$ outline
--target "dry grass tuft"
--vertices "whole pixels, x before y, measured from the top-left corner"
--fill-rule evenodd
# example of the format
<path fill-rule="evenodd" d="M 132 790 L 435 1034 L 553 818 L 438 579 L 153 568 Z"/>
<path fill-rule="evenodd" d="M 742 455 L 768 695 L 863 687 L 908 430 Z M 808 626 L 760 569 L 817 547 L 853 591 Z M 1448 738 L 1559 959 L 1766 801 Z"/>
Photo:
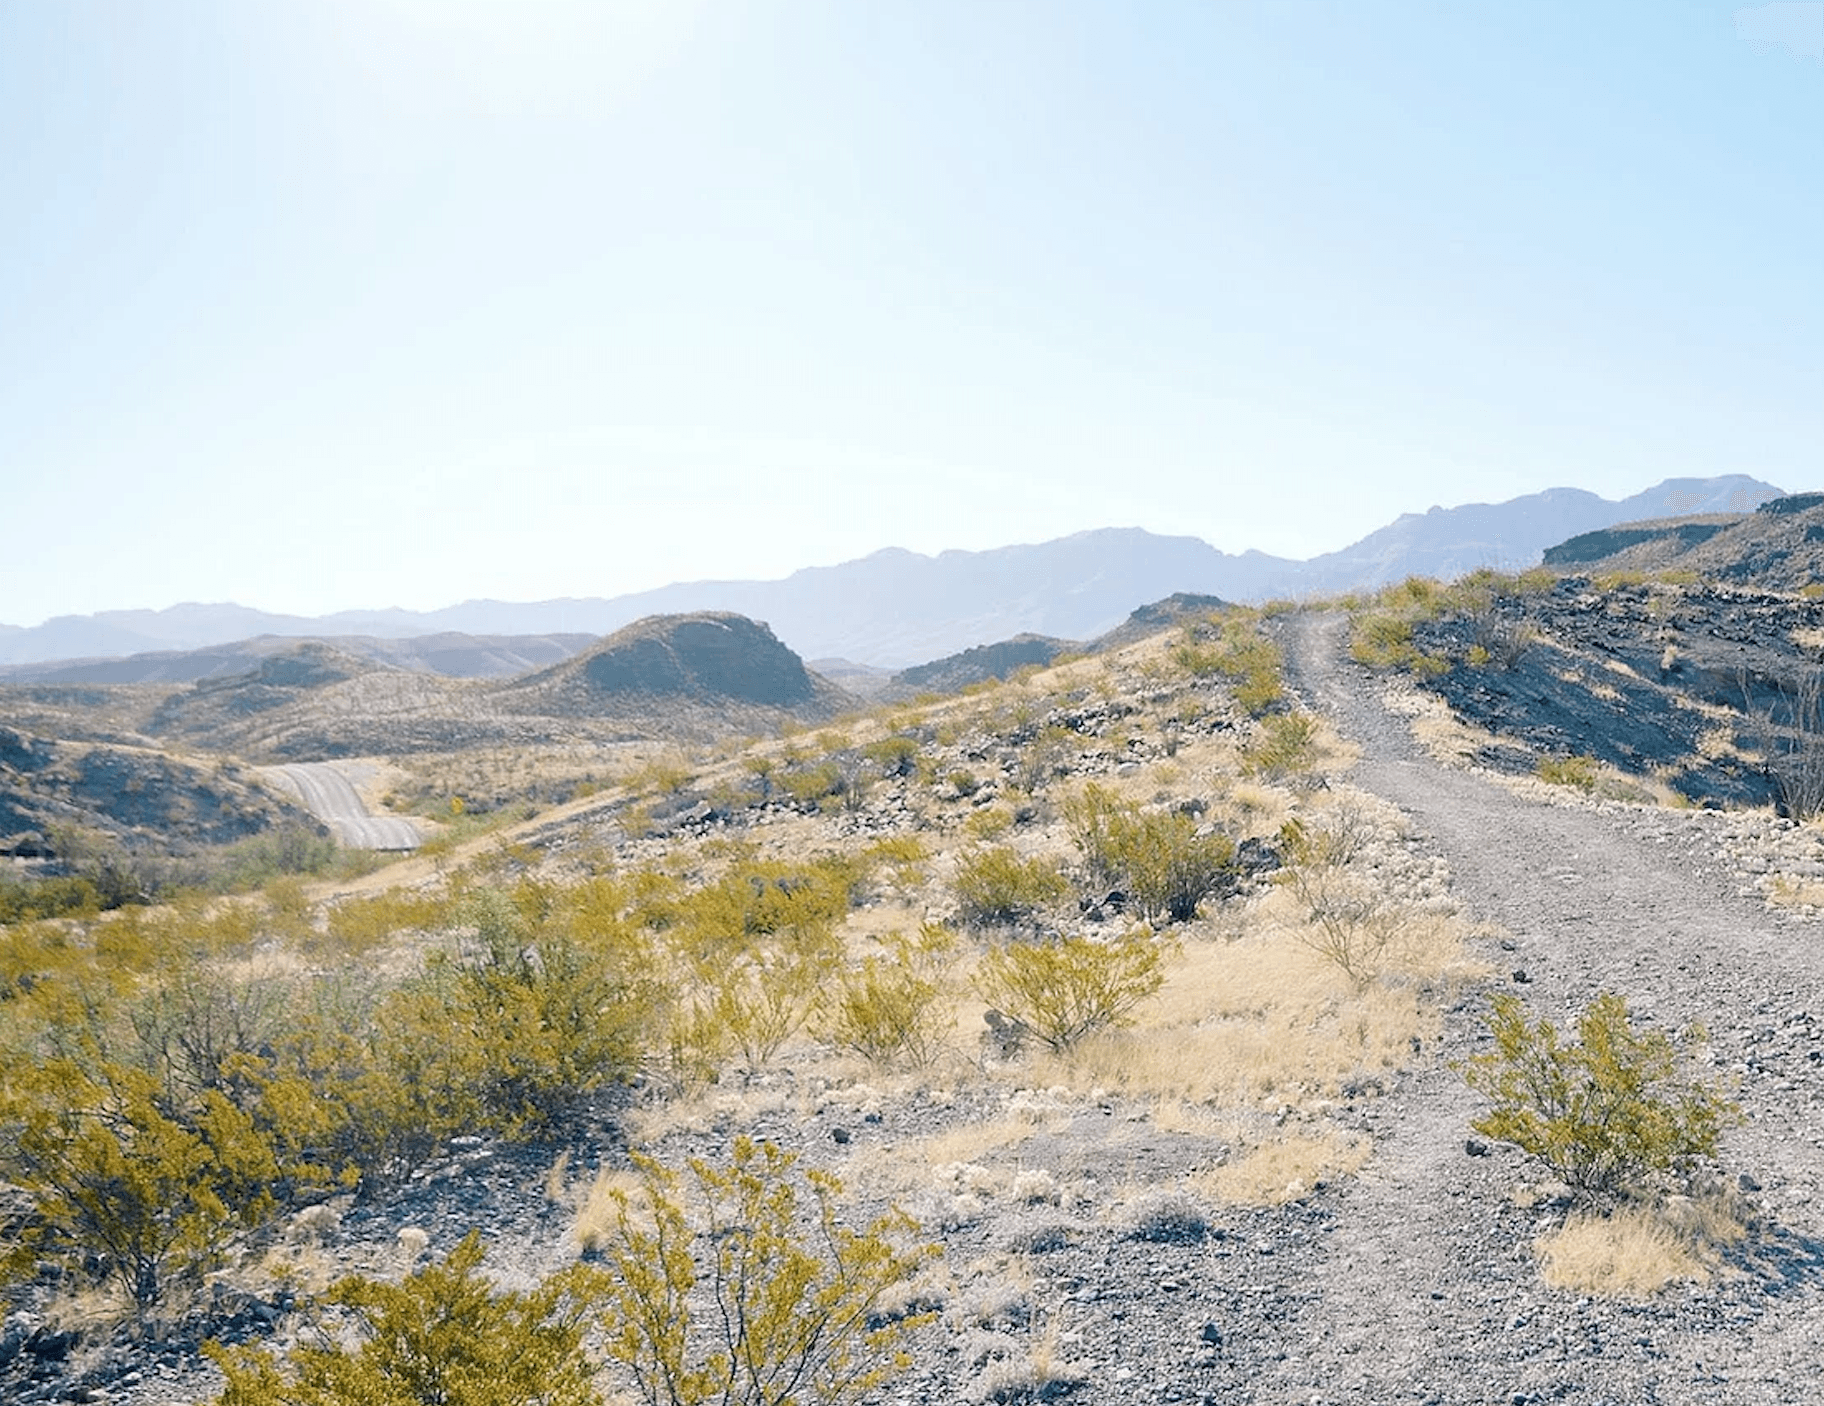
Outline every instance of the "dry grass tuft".
<path fill-rule="evenodd" d="M 643 1190 L 640 1178 L 633 1171 L 603 1167 L 577 1199 L 576 1213 L 571 1228 L 571 1237 L 583 1250 L 598 1247 L 606 1241 L 617 1222 L 621 1196 L 626 1197 L 630 1205 L 636 1208 L 642 1203 Z"/>
<path fill-rule="evenodd" d="M 1190 1180 L 1193 1191 L 1225 1204 L 1267 1206 L 1284 1204 L 1307 1196 L 1323 1182 L 1354 1173 L 1368 1160 L 1372 1146 L 1366 1137 L 1333 1131 L 1318 1134 L 1292 1133 L 1256 1144 L 1234 1162 L 1199 1173 Z"/>
<path fill-rule="evenodd" d="M 1018 1114 L 1005 1118 L 960 1124 L 931 1135 L 909 1141 L 867 1148 L 852 1155 L 841 1174 L 843 1182 L 893 1196 L 930 1187 L 935 1175 L 947 1168 L 978 1166 L 1000 1153 L 1012 1151 L 1048 1125 L 1044 1122 Z M 1060 1128 L 1068 1123 L 1068 1115 L 1062 1115 L 1050 1124 Z"/>
<path fill-rule="evenodd" d="M 1560 1229 L 1535 1242 L 1546 1284 L 1566 1291 L 1642 1299 L 1678 1282 L 1708 1282 L 1722 1267 L 1722 1251 L 1743 1238 L 1746 1230 L 1724 1198 L 1673 1197 L 1661 1206 L 1626 1206 L 1605 1216 L 1594 1212 L 1574 1212 Z"/>
<path fill-rule="evenodd" d="M 1102 1088 L 1145 1100 L 1206 1104 L 1275 1105 L 1333 1097 L 1351 1077 L 1398 1068 L 1410 1058 L 1414 1039 L 1428 1045 L 1437 1033 L 1436 1005 L 1422 994 L 1423 983 L 1454 983 L 1477 970 L 1464 951 L 1465 924 L 1451 917 L 1416 913 L 1404 929 L 1386 980 L 1359 990 L 1338 968 L 1271 925 L 1254 922 L 1239 941 L 1189 943 L 1170 969 L 1166 986 L 1144 1010 L 1136 1027 L 1087 1038 L 1066 1053 L 1034 1055 L 1030 1072 L 1039 1080 L 1081 1089 Z"/>

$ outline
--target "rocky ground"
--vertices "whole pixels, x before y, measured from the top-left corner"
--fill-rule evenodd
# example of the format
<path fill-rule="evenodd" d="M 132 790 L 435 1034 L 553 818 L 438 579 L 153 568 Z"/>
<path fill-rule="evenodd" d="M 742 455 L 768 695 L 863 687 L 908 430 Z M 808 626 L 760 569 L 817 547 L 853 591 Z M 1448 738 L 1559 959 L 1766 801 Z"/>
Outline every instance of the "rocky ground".
<path fill-rule="evenodd" d="M 1106 1403 L 1786 1403 L 1807 1398 L 1824 1348 L 1824 1175 L 1819 1166 L 1824 1005 L 1815 927 L 1799 908 L 1766 903 L 1773 876 L 1820 860 L 1812 833 L 1766 819 L 1529 794 L 1431 758 L 1381 698 L 1387 684 L 1346 661 L 1342 618 L 1312 614 L 1284 624 L 1295 686 L 1363 749 L 1349 780 L 1405 810 L 1413 865 L 1447 865 L 1456 898 L 1490 929 L 1481 955 L 1540 1012 L 1560 1018 L 1609 988 L 1655 1024 L 1709 1026 L 1713 1068 L 1731 1081 L 1747 1117 L 1727 1138 L 1723 1166 L 1753 1219 L 1753 1234 L 1715 1283 L 1676 1287 L 1644 1302 L 1587 1298 L 1545 1288 L 1532 1245 L 1565 1215 L 1516 1153 L 1468 1137 L 1478 1105 L 1453 1066 L 1479 1048 L 1486 988 L 1468 988 L 1404 1070 L 1347 1090 L 1331 1117 L 1373 1138 L 1367 1165 L 1273 1208 L 1216 1208 L 1173 1194 L 1181 1176 L 1224 1155 L 1216 1131 L 1163 1129 L 1121 1097 L 982 1079 L 939 1086 L 822 1087 L 786 1069 L 645 1131 L 660 1156 L 719 1155 L 733 1125 L 784 1142 L 864 1187 L 891 1184 L 878 1170 L 960 1128 L 1022 1124 L 1017 1166 L 983 1155 L 915 1169 L 905 1201 L 943 1245 L 950 1276 L 940 1322 L 922 1335 L 914 1368 L 879 1396 L 894 1403 L 1067 1398 Z M 465 1146 L 396 1202 L 351 1211 L 316 1254 L 318 1270 L 397 1267 L 401 1228 L 421 1228 L 437 1254 L 480 1225 L 502 1278 L 521 1284 L 576 1255 L 571 1209 L 550 1193 L 557 1148 L 506 1150 Z M 16 1315 L 0 1340 L 6 1399 L 170 1403 L 204 1398 L 210 1386 L 185 1341 L 105 1358 L 50 1338 Z M 605 1108 L 593 1131 L 580 1131 L 558 1181 L 585 1182 L 593 1166 L 619 1158 L 623 1109 Z M 249 1300 L 240 1330 L 267 1332 L 275 1306 Z"/>
<path fill-rule="evenodd" d="M 1485 610 L 1418 623 L 1414 638 L 1423 650 L 1460 662 L 1479 644 L 1491 657 L 1482 667 L 1458 667 L 1422 682 L 1457 714 L 1511 746 L 1493 745 L 1480 760 L 1494 769 L 1529 771 L 1538 755 L 1586 755 L 1626 772 L 1656 779 L 1697 805 L 1757 806 L 1781 799 L 1769 754 L 1789 749 L 1794 703 L 1824 657 L 1824 601 L 1711 584 L 1601 583 L 1577 576 L 1562 578 L 1551 590 L 1498 596 Z"/>

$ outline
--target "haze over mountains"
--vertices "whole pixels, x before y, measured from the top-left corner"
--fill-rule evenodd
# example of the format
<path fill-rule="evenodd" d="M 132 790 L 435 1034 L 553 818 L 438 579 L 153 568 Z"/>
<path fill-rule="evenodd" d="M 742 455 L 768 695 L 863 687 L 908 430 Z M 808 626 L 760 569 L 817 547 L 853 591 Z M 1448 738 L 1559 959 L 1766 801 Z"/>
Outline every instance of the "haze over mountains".
<path fill-rule="evenodd" d="M 1197 538 L 1160 535 L 1137 528 L 1092 530 L 1044 543 L 927 556 L 896 548 L 831 567 L 808 568 L 776 581 L 697 581 L 611 598 L 514 603 L 480 600 L 427 612 L 396 610 L 349 611 L 318 618 L 273 614 L 229 603 L 58 617 L 33 628 L 0 626 L 0 664 L 17 665 L 197 649 L 266 636 L 396 640 L 442 635 L 443 668 L 426 649 L 358 650 L 405 667 L 488 675 L 551 660 L 550 652 L 532 661 L 504 637 L 543 636 L 556 651 L 580 646 L 559 636 L 598 637 L 651 614 L 730 610 L 766 623 L 802 658 L 841 658 L 895 669 L 1025 633 L 1084 640 L 1116 626 L 1137 606 L 1182 591 L 1245 602 L 1371 587 L 1415 573 L 1449 578 L 1480 567 L 1520 568 L 1538 563 L 1544 549 L 1568 538 L 1623 522 L 1699 513 L 1746 512 L 1783 490 L 1748 476 L 1670 480 L 1618 502 L 1575 488 L 1557 488 L 1495 504 L 1473 504 L 1403 516 L 1340 551 L 1298 562 L 1253 551 L 1230 555 Z"/>

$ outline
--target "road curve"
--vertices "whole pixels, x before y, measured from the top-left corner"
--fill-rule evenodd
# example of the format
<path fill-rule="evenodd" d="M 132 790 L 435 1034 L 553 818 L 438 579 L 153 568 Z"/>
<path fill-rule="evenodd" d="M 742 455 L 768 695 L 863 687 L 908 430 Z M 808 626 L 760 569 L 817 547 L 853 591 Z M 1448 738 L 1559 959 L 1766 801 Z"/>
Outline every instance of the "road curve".
<path fill-rule="evenodd" d="M 273 769 L 278 778 L 296 793 L 310 813 L 329 827 L 339 843 L 352 848 L 393 851 L 416 850 L 421 841 L 416 826 L 407 818 L 371 816 L 349 780 L 332 762 L 287 764 Z"/>

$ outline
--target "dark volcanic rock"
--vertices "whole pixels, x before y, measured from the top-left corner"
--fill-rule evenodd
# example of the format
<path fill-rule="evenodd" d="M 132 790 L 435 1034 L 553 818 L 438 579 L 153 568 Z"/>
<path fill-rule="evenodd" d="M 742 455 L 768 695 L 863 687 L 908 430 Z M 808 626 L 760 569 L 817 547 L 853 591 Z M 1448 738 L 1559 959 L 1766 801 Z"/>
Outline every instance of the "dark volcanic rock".
<path fill-rule="evenodd" d="M 1774 799 L 1779 786 L 1766 758 L 1789 747 L 1793 710 L 1819 669 L 1817 641 L 1824 641 L 1824 601 L 1711 585 L 1621 585 L 1599 590 L 1588 577 L 1565 577 L 1548 593 L 1498 598 L 1479 618 L 1447 618 L 1414 627 L 1420 647 L 1459 665 L 1421 685 L 1444 698 L 1460 717 L 1525 747 L 1480 759 L 1497 770 L 1531 770 L 1532 752 L 1588 755 L 1635 776 L 1657 775 L 1692 801 L 1753 806 Z M 1532 641 L 1481 667 L 1464 664 L 1474 644 L 1493 637 Z"/>

